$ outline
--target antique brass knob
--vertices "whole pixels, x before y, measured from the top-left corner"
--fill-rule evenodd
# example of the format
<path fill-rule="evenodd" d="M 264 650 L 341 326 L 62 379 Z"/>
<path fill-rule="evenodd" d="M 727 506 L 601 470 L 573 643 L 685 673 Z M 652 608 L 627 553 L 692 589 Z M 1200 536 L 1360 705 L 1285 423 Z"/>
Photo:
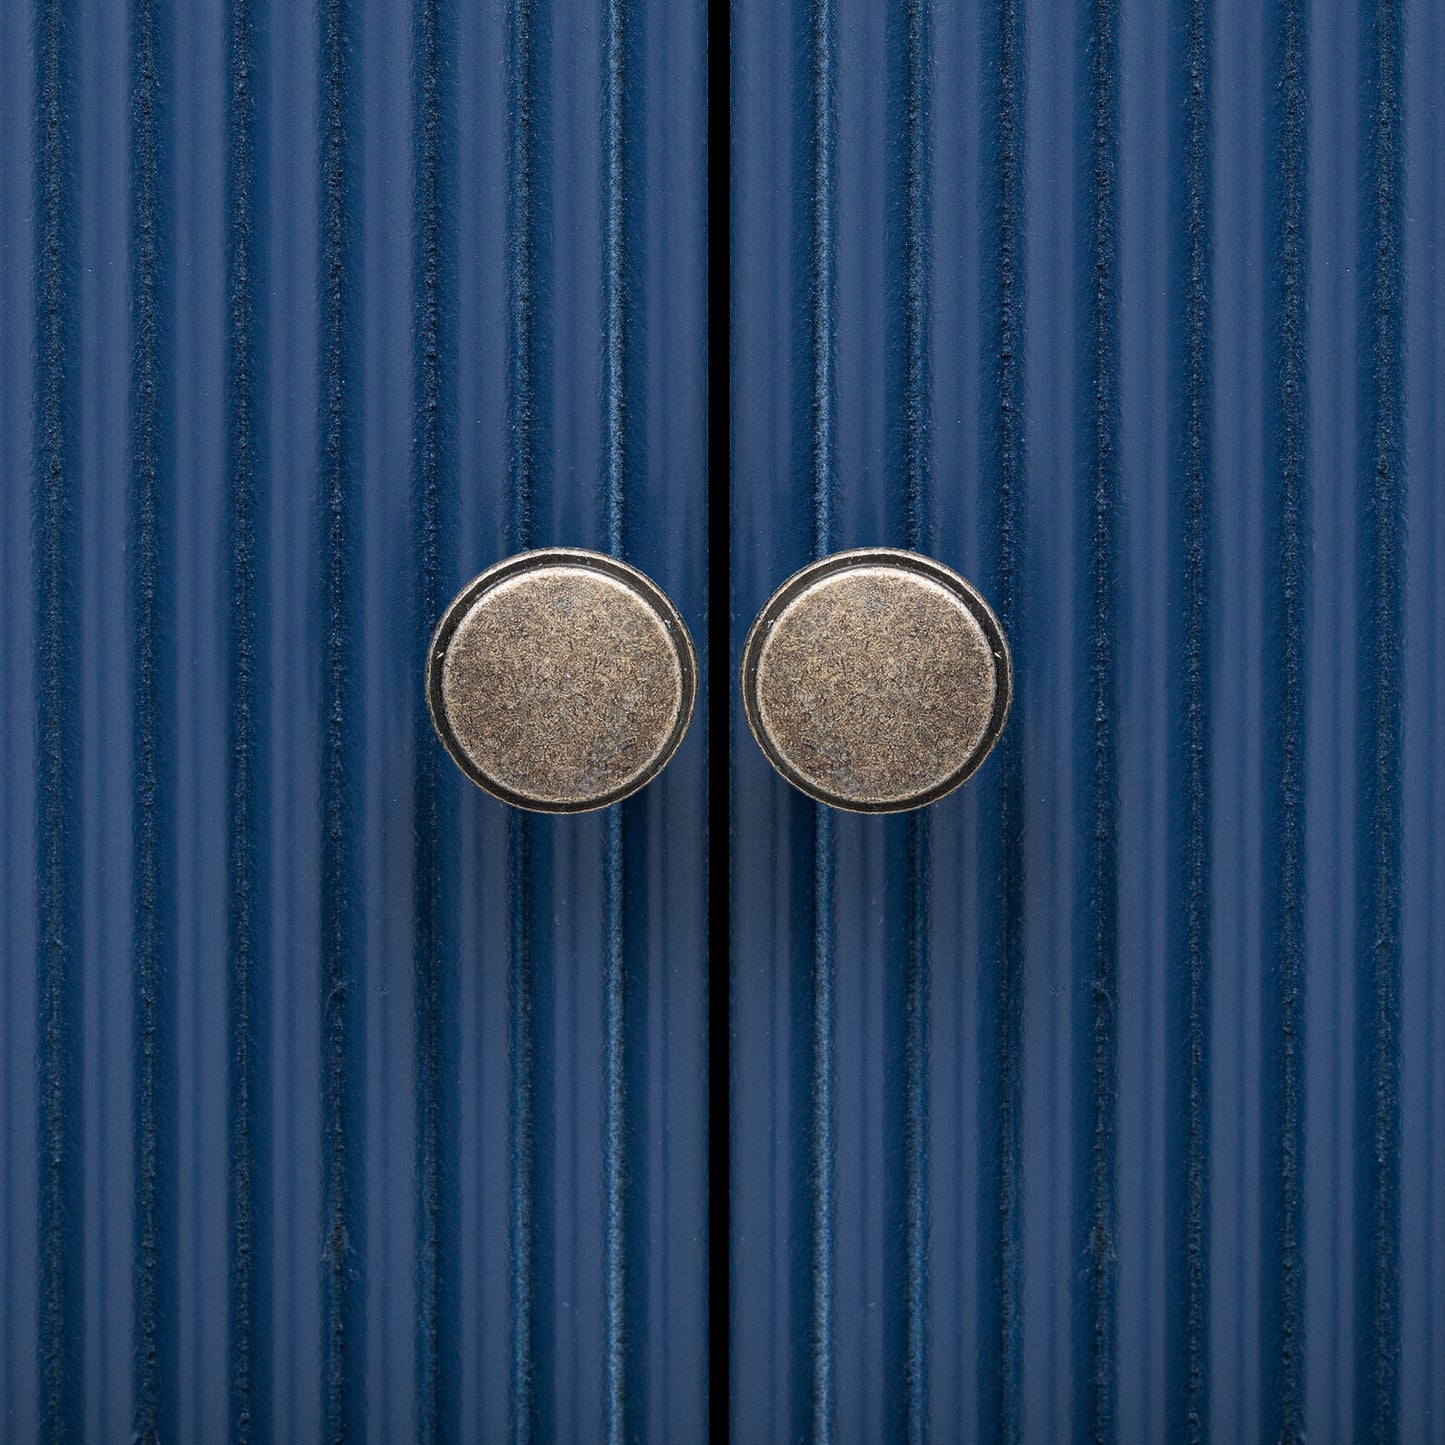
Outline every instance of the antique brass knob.
<path fill-rule="evenodd" d="M 452 759 L 475 783 L 504 802 L 539 812 L 576 812 L 599 808 L 626 797 L 647 784 L 666 765 L 687 730 L 696 697 L 697 669 L 691 637 L 676 607 L 647 576 L 610 556 L 580 549 L 554 548 L 517 554 L 486 570 L 461 590 L 438 622 L 426 658 L 426 696 L 434 726 Z"/>
<path fill-rule="evenodd" d="M 869 548 L 835 554 L 802 569 L 779 587 L 756 618 L 744 646 L 740 679 L 746 716 L 756 740 L 778 771 L 801 790 L 834 807 L 861 812 L 901 812 L 934 802 L 962 784 L 982 763 L 1002 730 L 1011 699 L 1011 662 L 1006 639 L 994 613 L 968 581 L 937 561 L 901 549 Z"/>

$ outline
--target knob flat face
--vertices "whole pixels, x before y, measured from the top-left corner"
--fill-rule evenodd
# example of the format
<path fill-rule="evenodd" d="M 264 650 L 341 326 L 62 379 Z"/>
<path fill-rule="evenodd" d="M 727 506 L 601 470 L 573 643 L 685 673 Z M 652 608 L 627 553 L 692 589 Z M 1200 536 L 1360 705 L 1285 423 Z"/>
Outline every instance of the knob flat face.
<path fill-rule="evenodd" d="M 687 730 L 696 696 L 697 672 L 691 637 L 671 601 L 645 575 L 605 554 L 561 548 L 527 552 L 504 560 L 478 576 L 453 600 L 436 627 L 428 653 L 426 690 L 433 723 L 450 756 L 475 783 L 507 803 L 539 812 L 575 812 L 604 807 L 642 788 L 666 764 Z"/>
<path fill-rule="evenodd" d="M 776 591 L 752 626 L 743 651 L 742 686 L 746 716 L 759 745 L 783 776 L 816 799 L 842 809 L 864 812 L 898 812 L 931 803 L 960 785 L 980 766 L 1001 731 L 1011 698 L 1011 665 L 1007 644 L 996 617 L 972 586 L 948 567 L 914 552 L 873 548 L 834 554 L 799 571 Z"/>

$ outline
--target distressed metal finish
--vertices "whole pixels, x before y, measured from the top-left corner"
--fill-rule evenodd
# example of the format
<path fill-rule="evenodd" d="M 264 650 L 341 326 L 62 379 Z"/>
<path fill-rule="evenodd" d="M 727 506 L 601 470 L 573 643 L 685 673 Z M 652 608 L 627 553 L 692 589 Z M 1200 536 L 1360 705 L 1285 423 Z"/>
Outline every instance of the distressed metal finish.
<path fill-rule="evenodd" d="M 823 803 L 857 812 L 901 812 L 934 802 L 965 782 L 988 755 L 1003 726 L 1011 697 L 1011 669 L 1006 640 L 995 616 L 972 586 L 951 569 L 921 555 L 889 548 L 863 548 L 830 556 L 799 571 L 776 591 L 757 617 L 744 648 L 741 675 L 745 715 L 761 748 L 786 779 Z"/>
<path fill-rule="evenodd" d="M 689 725 L 698 679 L 692 642 L 682 618 L 662 591 L 635 569 L 594 551 L 558 548 L 519 554 L 485 571 L 460 592 L 439 621 L 428 652 L 426 692 L 433 723 L 452 758 L 473 781 L 504 802 L 542 812 L 581 812 L 619 801 L 646 785 L 671 758 Z"/>

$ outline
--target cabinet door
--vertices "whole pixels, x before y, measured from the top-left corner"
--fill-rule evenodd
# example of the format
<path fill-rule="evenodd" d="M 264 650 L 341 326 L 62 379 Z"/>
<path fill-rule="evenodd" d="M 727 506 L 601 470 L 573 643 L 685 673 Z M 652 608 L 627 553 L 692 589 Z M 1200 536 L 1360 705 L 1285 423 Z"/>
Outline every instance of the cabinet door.
<path fill-rule="evenodd" d="M 776 584 L 815 555 L 862 545 L 914 546 L 965 573 L 1000 613 L 1016 665 L 1013 711 L 993 757 L 961 792 L 912 817 L 862 817 L 817 809 L 771 772 L 734 709 L 732 1369 L 735 1438 L 742 1440 L 1429 1440 L 1441 1430 L 1445 1156 L 1440 957 L 1445 506 L 1441 499 L 1442 25 L 1437 6 L 1379 3 L 843 0 L 733 0 L 733 646 Z"/>
<path fill-rule="evenodd" d="M 0 455 L 3 459 L 0 945 L 0 1437 L 7 1439 L 700 1439 L 706 1430 L 705 727 L 701 716 L 662 779 L 620 809 L 572 819 L 529 818 L 488 800 L 447 761 L 427 723 L 421 667 L 436 615 L 463 581 L 511 551 L 559 543 L 618 550 L 665 588 L 705 643 L 705 15 L 701 4 L 212 0 L 17 0 L 0 10 Z"/>
<path fill-rule="evenodd" d="M 733 1439 L 1431 1440 L 1445 1409 L 1436 1325 L 1445 1310 L 1445 986 L 1438 985 L 1445 522 L 1440 485 L 1443 21 L 1395 0 L 944 3 L 846 0 L 507 0 L 503 2 L 15 0 L 0 19 L 0 1439 L 694 1440 L 728 1418 Z M 1013 714 L 990 761 L 962 791 L 915 815 L 868 818 L 815 807 L 770 770 L 733 705 L 729 768 L 707 768 L 708 698 L 733 697 L 741 639 L 772 588 L 814 555 L 875 542 L 924 550 L 972 578 L 1003 619 L 1016 664 Z M 667 589 L 698 641 L 704 697 L 680 753 L 647 791 L 601 814 L 544 819 L 493 803 L 451 767 L 428 727 L 420 671 L 432 623 L 462 581 L 511 551 L 553 543 L 619 552 Z M 731 132 L 728 192 L 707 205 L 709 104 L 714 136 Z M 709 655 L 708 598 L 730 598 L 731 656 Z M 709 471 L 708 407 L 731 418 L 728 468 Z M 708 1099 L 709 1068 L 727 1058 L 729 1097 Z M 733 77 L 707 94 L 708 47 Z"/>

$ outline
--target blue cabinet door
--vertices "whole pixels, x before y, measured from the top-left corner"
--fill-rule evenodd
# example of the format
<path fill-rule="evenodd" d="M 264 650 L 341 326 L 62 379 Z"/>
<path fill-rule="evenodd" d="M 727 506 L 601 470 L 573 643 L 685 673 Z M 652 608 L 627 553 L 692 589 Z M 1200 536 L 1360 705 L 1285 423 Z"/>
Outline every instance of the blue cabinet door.
<path fill-rule="evenodd" d="M 513 550 L 557 543 L 614 549 L 659 581 L 705 641 L 705 13 L 698 3 L 513 3 L 17 0 L 0 9 L 0 470 L 0 698 L 0 920 L 0 1440 L 700 1439 L 706 1430 L 705 726 L 701 719 L 658 784 L 606 815 L 531 821 L 487 799 L 447 761 L 427 723 L 421 673 L 429 630 L 462 581 Z"/>
<path fill-rule="evenodd" d="M 1440 476 L 1445 18 L 1395 0 L 716 2 L 269 0 L 9 0 L 0 21 L 0 1440 L 702 1440 L 1207 1440 L 1434 1441 L 1445 1431 L 1445 984 L 1439 983 L 1445 804 L 1445 507 Z M 616 551 L 665 587 L 698 641 L 704 693 L 689 737 L 657 783 L 619 807 L 577 818 L 523 816 L 487 799 L 450 765 L 428 727 L 420 671 L 432 622 L 463 581 L 511 551 L 556 543 Z M 975 581 L 1009 631 L 1014 709 L 994 756 L 961 792 L 916 815 L 866 818 L 815 807 L 769 770 L 736 705 L 735 672 L 745 631 L 772 588 L 814 555 L 875 542 L 927 551 Z M 707 755 L 731 698 L 725 767 Z"/>
<path fill-rule="evenodd" d="M 775 585 L 815 555 L 858 545 L 915 546 L 968 575 L 997 609 L 1014 649 L 1014 708 L 995 755 L 960 793 L 911 818 L 859 817 L 816 809 L 772 774 L 734 710 L 732 1384 L 738 1440 L 1433 1440 L 1445 1432 L 1445 1157 L 1441 980 L 1442 517 L 1442 22 L 1438 5 L 1209 1 L 1126 3 L 733 0 L 733 647 Z"/>

